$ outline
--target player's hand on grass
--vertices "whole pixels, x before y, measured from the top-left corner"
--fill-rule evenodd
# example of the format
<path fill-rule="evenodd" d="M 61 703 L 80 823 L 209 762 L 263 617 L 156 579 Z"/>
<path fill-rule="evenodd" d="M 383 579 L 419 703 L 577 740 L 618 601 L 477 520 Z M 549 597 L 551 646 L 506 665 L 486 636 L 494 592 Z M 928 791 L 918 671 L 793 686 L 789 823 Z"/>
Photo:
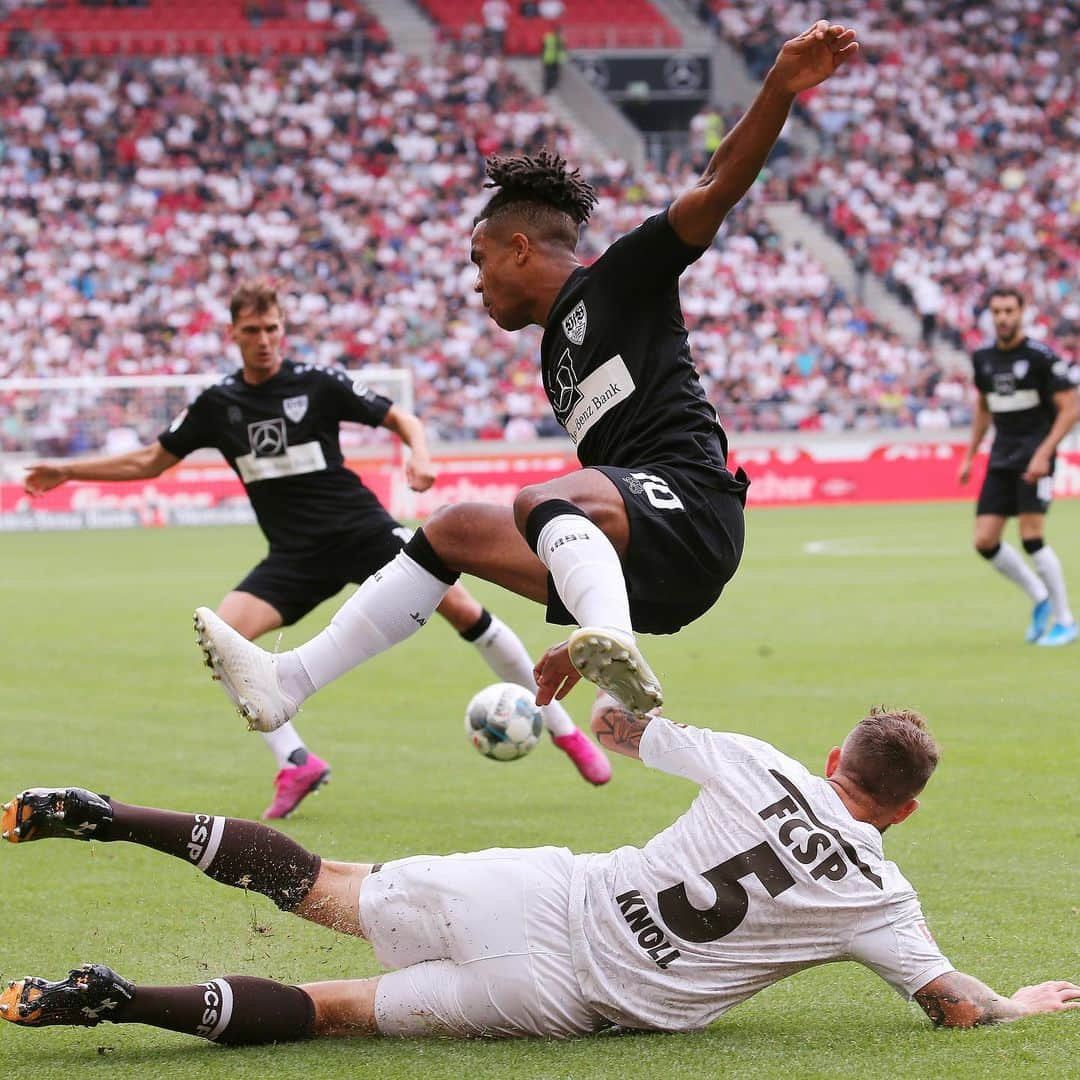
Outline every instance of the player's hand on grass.
<path fill-rule="evenodd" d="M 851 60 L 857 55 L 859 49 L 855 30 L 820 19 L 807 30 L 783 45 L 767 78 L 789 93 L 795 94 L 818 84 L 832 75 L 842 64 Z"/>
<path fill-rule="evenodd" d="M 32 496 L 41 495 L 65 482 L 67 478 L 62 467 L 43 465 L 30 466 L 24 478 L 23 483 L 24 490 Z"/>
<path fill-rule="evenodd" d="M 1050 473 L 1050 455 L 1039 451 L 1032 456 L 1023 475 L 1023 479 L 1026 483 L 1033 484 Z"/>
<path fill-rule="evenodd" d="M 1025 1015 L 1032 1015 L 1080 1009 L 1080 986 L 1066 981 L 1048 981 L 1043 983 L 1020 988 L 1011 996 L 1011 1000 L 1023 1008 Z"/>
<path fill-rule="evenodd" d="M 425 458 L 414 455 L 406 464 L 406 478 L 411 490 L 418 492 L 423 492 L 429 489 L 434 483 L 437 477 L 437 473 L 430 459 Z"/>
<path fill-rule="evenodd" d="M 538 687 L 535 704 L 542 706 L 549 704 L 553 699 L 561 701 L 580 680 L 581 676 L 569 659 L 568 642 L 564 641 L 549 648 L 534 667 L 534 674 Z"/>

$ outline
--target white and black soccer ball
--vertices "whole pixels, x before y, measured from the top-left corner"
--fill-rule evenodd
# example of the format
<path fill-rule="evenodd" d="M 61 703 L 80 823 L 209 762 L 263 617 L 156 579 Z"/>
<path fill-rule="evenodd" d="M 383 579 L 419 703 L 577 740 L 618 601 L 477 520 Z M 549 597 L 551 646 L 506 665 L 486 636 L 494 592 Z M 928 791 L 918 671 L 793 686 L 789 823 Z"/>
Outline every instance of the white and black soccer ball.
<path fill-rule="evenodd" d="M 499 761 L 513 761 L 525 756 L 536 746 L 544 727 L 541 713 L 534 700 L 536 693 L 514 683 L 497 683 L 482 689 L 470 701 L 465 712 L 465 730 L 476 749 L 486 757 Z"/>

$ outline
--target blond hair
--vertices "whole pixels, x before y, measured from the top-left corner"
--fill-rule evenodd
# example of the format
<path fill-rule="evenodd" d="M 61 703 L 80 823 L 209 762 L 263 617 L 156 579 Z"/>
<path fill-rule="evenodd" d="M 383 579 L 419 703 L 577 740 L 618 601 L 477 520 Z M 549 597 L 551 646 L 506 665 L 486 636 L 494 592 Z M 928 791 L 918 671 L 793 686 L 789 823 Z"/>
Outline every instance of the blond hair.
<path fill-rule="evenodd" d="M 275 285 L 268 281 L 249 280 L 242 282 L 234 291 L 230 299 L 230 319 L 234 324 L 243 312 L 250 311 L 261 316 L 272 309 L 282 310 Z"/>

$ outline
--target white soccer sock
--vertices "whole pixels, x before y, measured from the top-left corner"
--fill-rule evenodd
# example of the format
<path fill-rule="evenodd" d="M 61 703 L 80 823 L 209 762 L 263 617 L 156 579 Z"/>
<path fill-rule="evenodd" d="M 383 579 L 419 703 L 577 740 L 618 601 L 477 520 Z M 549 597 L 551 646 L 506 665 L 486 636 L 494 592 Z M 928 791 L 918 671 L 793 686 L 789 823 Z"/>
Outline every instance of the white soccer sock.
<path fill-rule="evenodd" d="M 604 626 L 633 634 L 625 581 L 619 557 L 610 541 L 601 529 L 587 517 L 574 514 L 563 514 L 552 519 L 540 531 L 537 544 L 537 555 L 550 571 L 558 594 L 580 626 Z"/>
<path fill-rule="evenodd" d="M 426 623 L 451 586 L 429 572 L 403 551 L 389 563 L 365 581 L 337 612 L 327 628 L 297 649 L 280 654 L 278 664 L 279 679 L 283 689 L 298 702 L 377 654 L 404 640 Z M 307 689 L 295 670 L 292 660 L 297 660 L 311 687 Z"/>
<path fill-rule="evenodd" d="M 1007 543 L 1003 542 L 990 562 L 993 567 L 1024 590 L 1035 604 L 1047 599 L 1048 591 L 1038 576 L 1027 566 L 1017 550 Z"/>
<path fill-rule="evenodd" d="M 495 616 L 489 613 L 490 623 L 486 630 L 472 642 L 480 653 L 488 667 L 503 681 L 515 683 L 533 691 L 537 689 L 533 674 L 533 663 L 523 643 L 513 630 Z M 555 736 L 571 734 L 576 728 L 573 721 L 561 703 L 553 702 L 541 709 L 546 727 Z"/>
<path fill-rule="evenodd" d="M 307 749 L 300 735 L 291 722 L 287 722 L 279 728 L 270 732 L 260 732 L 268 748 L 275 757 L 279 769 L 288 768 L 294 763 L 290 761 L 290 756 L 298 749 Z"/>
<path fill-rule="evenodd" d="M 1067 597 L 1067 591 L 1061 564 L 1053 549 L 1045 545 L 1031 556 L 1036 569 L 1049 594 L 1053 607 L 1055 622 L 1065 625 L 1071 624 L 1074 620 Z"/>

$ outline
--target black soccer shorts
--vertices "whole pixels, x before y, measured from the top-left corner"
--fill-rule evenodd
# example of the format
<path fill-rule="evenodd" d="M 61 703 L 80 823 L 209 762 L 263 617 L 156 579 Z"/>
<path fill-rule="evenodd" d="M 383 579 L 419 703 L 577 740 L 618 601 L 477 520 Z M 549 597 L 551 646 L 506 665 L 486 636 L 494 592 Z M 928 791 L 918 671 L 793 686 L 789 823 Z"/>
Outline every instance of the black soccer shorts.
<path fill-rule="evenodd" d="M 988 469 L 976 505 L 976 515 L 988 515 L 1012 517 L 1022 514 L 1046 514 L 1052 501 L 1053 489 L 1053 474 L 1042 478 L 1035 484 L 1024 482 L 1021 470 L 1005 469 Z"/>
<path fill-rule="evenodd" d="M 695 474 L 668 466 L 644 465 L 628 469 L 593 465 L 616 485 L 623 499 L 630 525 L 629 549 L 622 563 L 634 631 L 658 634 L 672 634 L 710 610 L 737 569 L 743 549 L 746 482 L 742 473 L 733 491 L 706 484 Z M 547 621 L 568 626 L 576 622 L 561 600 L 549 574 Z"/>
<path fill-rule="evenodd" d="M 274 607 L 282 617 L 283 625 L 291 625 L 350 583 L 361 583 L 392 560 L 402 548 L 410 535 L 410 530 L 391 522 L 376 532 L 359 535 L 350 534 L 335 538 L 316 548 L 300 553 L 271 550 L 268 556 L 253 568 L 234 589 L 252 594 Z"/>

